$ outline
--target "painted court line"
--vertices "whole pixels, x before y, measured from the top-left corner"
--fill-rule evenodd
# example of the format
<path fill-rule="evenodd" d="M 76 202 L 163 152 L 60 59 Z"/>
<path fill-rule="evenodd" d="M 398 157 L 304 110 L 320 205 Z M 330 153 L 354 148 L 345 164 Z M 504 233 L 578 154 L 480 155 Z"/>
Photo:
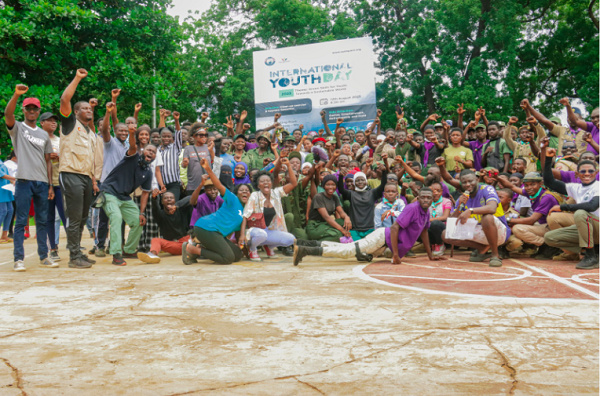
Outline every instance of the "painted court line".
<path fill-rule="evenodd" d="M 5 262 L 0 263 L 0 266 L 8 264 L 13 264 L 14 262 L 14 260 L 10 260 Z M 35 253 L 30 253 L 30 254 L 25 256 L 24 259 L 26 259 L 32 256 L 37 253 L 33 252 Z"/>
<path fill-rule="evenodd" d="M 532 275 L 531 271 L 521 269 L 514 267 L 507 267 L 524 272 L 520 275 L 514 274 L 506 274 L 494 273 L 492 274 L 509 275 L 518 275 L 510 278 L 490 279 L 457 279 L 449 278 L 427 277 L 404 275 L 378 274 L 374 273 L 368 274 L 371 276 L 384 277 L 405 278 L 420 279 L 435 280 L 439 280 L 459 282 L 486 282 L 509 281 L 513 281 L 523 279 L 528 277 Z M 480 271 L 473 271 L 465 270 L 465 272 L 482 272 Z"/>
<path fill-rule="evenodd" d="M 597 299 L 600 299 L 600 295 L 590 290 L 569 281 L 542 269 L 532 266 L 521 261 L 520 260 L 512 259 L 515 262 L 535 272 L 537 272 L 546 276 L 566 286 L 581 292 L 590 296 Z"/>

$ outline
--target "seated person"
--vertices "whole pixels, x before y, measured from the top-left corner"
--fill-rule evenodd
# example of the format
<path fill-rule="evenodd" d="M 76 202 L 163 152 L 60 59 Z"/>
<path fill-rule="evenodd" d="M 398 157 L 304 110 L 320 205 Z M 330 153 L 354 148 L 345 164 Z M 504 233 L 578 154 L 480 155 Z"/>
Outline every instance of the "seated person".
<path fill-rule="evenodd" d="M 430 226 L 428 231 L 429 239 L 431 243 L 431 248 L 434 256 L 440 256 L 444 254 L 445 250 L 445 245 L 442 239 L 442 234 L 446 227 L 446 221 L 450 214 L 452 207 L 452 203 L 449 199 L 442 196 L 442 187 L 440 182 L 435 181 L 430 186 L 433 196 L 433 202 L 430 208 Z"/>
<path fill-rule="evenodd" d="M 194 207 L 189 225 L 191 228 L 199 218 L 206 216 L 215 212 L 223 205 L 223 199 L 219 196 L 219 192 L 206 173 L 204 174 L 199 185 L 193 192 L 190 199 L 190 204 Z M 201 189 L 204 188 L 205 193 L 200 194 Z"/>
<path fill-rule="evenodd" d="M 375 210 L 374 218 L 375 230 L 384 227 L 390 227 L 406 206 L 404 201 L 399 198 L 398 189 L 396 184 L 388 183 L 385 187 L 382 202 L 376 205 Z"/>
<path fill-rule="evenodd" d="M 375 203 L 382 198 L 385 187 L 385 183 L 374 189 L 368 189 L 367 178 L 365 174 L 361 172 L 357 172 L 354 177 L 354 190 L 346 190 L 343 177 L 340 177 L 337 182 L 337 187 L 342 199 L 350 201 L 350 217 L 353 226 L 350 233 L 354 241 L 358 240 L 365 237 L 375 230 L 374 221 Z M 389 167 L 387 163 L 387 154 L 383 152 L 383 156 L 385 165 L 379 165 L 382 169 L 382 180 L 386 180 Z M 347 170 L 343 169 L 340 174 L 345 177 Z M 367 166 L 369 166 L 373 159 L 367 159 Z"/>
<path fill-rule="evenodd" d="M 510 219 L 519 218 L 520 214 L 513 208 L 511 206 L 512 198 L 514 193 L 511 189 L 507 188 L 504 188 L 497 190 L 497 193 L 501 204 L 504 211 L 507 222 L 510 222 Z M 519 249 L 519 246 L 522 246 L 522 241 L 517 238 L 512 234 L 508 239 L 505 245 L 499 246 L 499 254 L 501 258 L 510 258 L 509 251 L 515 251 Z"/>
<path fill-rule="evenodd" d="M 393 253 L 392 264 L 401 264 L 401 260 L 412 247 L 420 236 L 430 260 L 440 260 L 445 258 L 438 256 L 433 256 L 430 247 L 427 229 L 429 225 L 429 208 L 433 200 L 433 195 L 429 188 L 425 187 L 420 190 L 417 202 L 407 205 L 391 227 L 377 229 L 366 237 L 354 243 L 343 244 L 343 243 L 297 240 L 297 244 L 294 248 L 294 265 L 298 265 L 305 256 L 313 256 L 348 258 L 355 257 L 360 261 L 371 261 L 372 255 L 388 246 Z"/>
<path fill-rule="evenodd" d="M 339 242 L 341 237 L 350 237 L 350 231 L 352 227 L 352 223 L 349 216 L 344 212 L 339 198 L 336 194 L 337 178 L 332 175 L 328 175 L 323 178 L 321 185 L 324 191 L 320 193 L 316 193 L 316 187 L 319 171 L 323 164 L 320 163 L 316 165 L 317 169 L 314 174 L 314 180 L 311 184 L 311 194 L 313 196 L 308 216 L 307 228 L 306 229 L 308 237 L 311 240 Z"/>
<path fill-rule="evenodd" d="M 542 176 L 537 172 L 530 172 L 525 175 L 523 188 L 515 186 L 504 177 L 497 177 L 498 181 L 503 187 L 511 189 L 512 191 L 528 198 L 532 203 L 533 215 L 521 218 L 512 218 L 508 219 L 509 226 L 512 226 L 512 233 L 522 244 L 511 244 L 509 252 L 521 249 L 523 244 L 530 244 L 539 247 L 538 254 L 533 257 L 539 260 L 549 260 L 554 256 L 560 254 L 560 249 L 550 247 L 544 243 L 544 235 L 550 230 L 547 224 L 546 218 L 551 208 L 559 204 L 557 198 L 552 194 L 543 188 Z"/>
<path fill-rule="evenodd" d="M 475 231 L 473 240 L 461 240 L 446 238 L 446 231 L 441 235 L 444 242 L 458 246 L 474 248 L 469 261 L 474 262 L 482 262 L 490 257 L 490 267 L 499 267 L 503 264 L 498 253 L 498 247 L 506 242 L 510 234 L 510 229 L 507 224 L 499 198 L 494 187 L 479 183 L 475 173 L 470 170 L 463 170 L 460 175 L 461 188 L 465 191 L 457 201 L 451 217 L 458 217 L 458 222 L 464 224 L 471 216 L 478 221 Z M 491 247 L 491 254 L 485 252 Z"/>
<path fill-rule="evenodd" d="M 153 203 L 152 207 L 153 217 L 160 229 L 163 238 L 152 238 L 150 251 L 147 253 L 138 251 L 137 256 L 141 261 L 152 264 L 156 263 L 160 263 L 161 259 L 158 255 L 162 250 L 172 255 L 181 255 L 183 243 L 190 239 L 188 234 L 189 228 L 188 226 L 191 215 L 192 208 L 190 204 L 190 197 L 186 197 L 176 202 L 174 193 L 167 192 L 162 195 L 161 201 L 163 210 L 159 204 L 158 195 L 153 195 Z"/>
<path fill-rule="evenodd" d="M 581 252 L 585 257 L 577 264 L 576 269 L 594 269 L 599 267 L 598 256 L 599 224 L 600 190 L 600 183 L 595 179 L 598 171 L 596 162 L 589 161 L 582 161 L 578 163 L 576 177 L 580 179 L 582 183 L 565 183 L 554 178 L 552 174 L 552 162 L 550 158 L 556 155 L 556 149 L 541 149 L 541 155 L 544 166 L 544 182 L 547 187 L 561 194 L 566 195 L 575 200 L 576 204 L 563 204 L 551 208 L 549 214 L 555 212 L 573 212 L 574 225 L 553 230 L 545 234 L 545 243 L 551 246 L 568 250 L 577 253 Z"/>

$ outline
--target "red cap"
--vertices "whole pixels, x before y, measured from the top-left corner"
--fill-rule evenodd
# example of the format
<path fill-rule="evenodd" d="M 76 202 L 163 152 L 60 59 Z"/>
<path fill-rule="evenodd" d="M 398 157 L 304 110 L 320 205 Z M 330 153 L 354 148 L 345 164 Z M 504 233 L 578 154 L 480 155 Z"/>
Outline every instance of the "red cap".
<path fill-rule="evenodd" d="M 312 144 L 315 144 L 317 142 L 322 142 L 327 143 L 327 140 L 321 137 L 317 137 L 319 138 L 316 138 L 312 140 Z"/>
<path fill-rule="evenodd" d="M 25 107 L 29 105 L 33 105 L 39 108 L 41 108 L 41 105 L 39 99 L 35 98 L 26 98 L 23 102 L 23 107 Z"/>

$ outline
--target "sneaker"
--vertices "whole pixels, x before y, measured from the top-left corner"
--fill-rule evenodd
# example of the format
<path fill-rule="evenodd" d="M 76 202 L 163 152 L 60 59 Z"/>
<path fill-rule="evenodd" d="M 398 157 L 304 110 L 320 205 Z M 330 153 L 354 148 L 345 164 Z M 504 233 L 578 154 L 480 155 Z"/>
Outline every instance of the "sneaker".
<path fill-rule="evenodd" d="M 558 255 L 557 255 L 552 258 L 553 261 L 576 261 L 580 260 L 580 255 L 579 253 L 569 252 L 564 252 Z"/>
<path fill-rule="evenodd" d="M 94 264 L 96 264 L 96 261 L 92 259 L 90 259 L 87 255 L 83 254 L 82 253 L 81 258 L 80 256 L 81 260 L 89 263 L 93 265 Z"/>
<path fill-rule="evenodd" d="M 47 258 L 41 259 L 39 263 L 40 266 L 42 267 L 51 268 L 55 268 L 59 267 L 59 264 L 54 262 L 48 257 Z"/>
<path fill-rule="evenodd" d="M 25 229 L 24 234 L 24 238 L 27 239 L 30 237 L 29 226 L 26 226 Z"/>
<path fill-rule="evenodd" d="M 131 253 L 123 252 L 122 257 L 125 258 L 137 258 L 137 253 Z"/>
<path fill-rule="evenodd" d="M 142 252 L 138 252 L 137 254 L 137 258 L 145 263 L 154 264 L 160 263 L 161 260 L 160 257 L 151 252 L 146 253 Z"/>
<path fill-rule="evenodd" d="M 269 247 L 268 246 L 264 246 L 264 249 L 266 253 L 268 258 L 276 258 L 278 257 L 274 251 Z"/>
<path fill-rule="evenodd" d="M 443 256 L 445 253 L 446 249 L 445 244 L 441 244 L 440 246 L 439 244 L 439 256 Z"/>
<path fill-rule="evenodd" d="M 104 248 L 96 248 L 95 252 L 94 253 L 95 257 L 101 258 L 106 257 L 106 252 Z"/>
<path fill-rule="evenodd" d="M 126 261 L 123 258 L 121 254 L 114 254 L 113 257 L 112 264 L 118 266 L 123 266 L 127 265 Z"/>
<path fill-rule="evenodd" d="M 491 257 L 490 259 L 489 266 L 492 267 L 501 267 L 502 265 L 502 260 L 498 257 Z"/>
<path fill-rule="evenodd" d="M 50 253 L 50 259 L 54 262 L 60 262 L 61 260 L 61 259 L 58 254 L 57 250 L 51 250 Z"/>
<path fill-rule="evenodd" d="M 432 248 L 431 246 L 433 256 L 442 256 L 445 252 L 445 245 L 443 244 L 439 244 L 441 245 L 432 245 Z"/>
<path fill-rule="evenodd" d="M 261 261 L 261 259 L 256 250 L 250 250 L 249 253 L 249 259 L 252 261 Z"/>
<path fill-rule="evenodd" d="M 92 264 L 82 260 L 83 259 L 78 258 L 77 259 L 71 260 L 70 260 L 68 264 L 69 268 L 84 269 L 91 268 L 92 266 Z"/>
<path fill-rule="evenodd" d="M 19 260 L 14 263 L 13 270 L 17 272 L 22 272 L 26 271 L 26 269 L 24 265 L 23 261 Z"/>
<path fill-rule="evenodd" d="M 577 269 L 594 269 L 599 268 L 598 256 L 593 248 L 589 248 L 591 249 L 585 249 L 584 256 L 583 258 L 576 266 Z"/>
<path fill-rule="evenodd" d="M 196 260 L 187 250 L 188 241 L 182 244 L 182 260 L 185 265 L 190 265 L 198 262 Z"/>

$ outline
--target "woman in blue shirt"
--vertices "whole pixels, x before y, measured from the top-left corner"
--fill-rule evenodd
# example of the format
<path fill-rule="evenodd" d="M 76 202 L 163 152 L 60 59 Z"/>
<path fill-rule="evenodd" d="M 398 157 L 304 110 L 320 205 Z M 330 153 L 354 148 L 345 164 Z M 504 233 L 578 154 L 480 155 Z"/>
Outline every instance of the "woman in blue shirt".
<path fill-rule="evenodd" d="M 243 254 L 240 248 L 229 239 L 230 235 L 240 229 L 244 207 L 251 194 L 251 187 L 246 184 L 239 184 L 233 193 L 226 188 L 212 170 L 209 162 L 202 158 L 201 165 L 223 198 L 223 204 L 216 212 L 198 219 L 194 225 L 193 235 L 201 244 L 194 246 L 189 243 L 184 243 L 182 249 L 182 259 L 185 264 L 192 264 L 201 255 L 203 259 L 209 259 L 218 264 L 230 264 L 241 260 Z"/>

